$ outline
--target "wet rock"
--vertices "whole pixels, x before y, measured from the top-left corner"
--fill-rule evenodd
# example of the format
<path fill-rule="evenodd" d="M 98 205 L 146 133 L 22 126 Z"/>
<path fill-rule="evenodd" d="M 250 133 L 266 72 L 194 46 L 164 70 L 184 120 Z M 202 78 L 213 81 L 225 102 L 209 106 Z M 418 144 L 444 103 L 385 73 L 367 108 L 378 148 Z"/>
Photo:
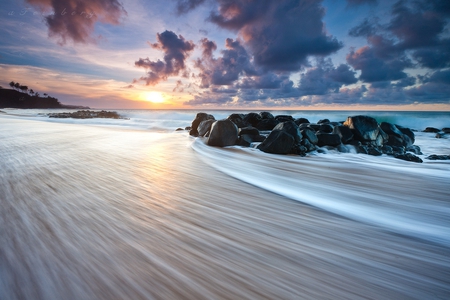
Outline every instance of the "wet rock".
<path fill-rule="evenodd" d="M 294 121 L 294 118 L 292 116 L 288 115 L 278 115 L 274 117 L 276 118 L 275 119 L 281 123 L 282 122 Z"/>
<path fill-rule="evenodd" d="M 372 117 L 359 115 L 360 116 L 356 116 L 348 117 L 346 121 L 344 122 L 344 126 L 349 127 L 352 131 L 354 135 L 354 138 L 360 141 L 376 141 L 380 129 L 376 120 Z"/>
<path fill-rule="evenodd" d="M 233 122 L 239 128 L 247 127 L 251 124 L 249 123 L 244 120 L 245 116 L 244 114 L 234 113 L 230 115 L 229 115 L 227 119 Z"/>
<path fill-rule="evenodd" d="M 298 118 L 293 121 L 298 125 L 304 124 L 308 124 L 310 123 L 308 119 L 304 118 Z"/>
<path fill-rule="evenodd" d="M 442 128 L 442 132 L 446 133 L 444 134 L 449 134 L 450 132 L 450 128 L 446 127 L 444 128 Z"/>
<path fill-rule="evenodd" d="M 436 133 L 440 132 L 440 130 L 436 128 L 432 127 L 426 127 L 425 130 L 422 131 L 425 132 Z"/>
<path fill-rule="evenodd" d="M 432 155 L 431 155 L 427 157 L 426 158 L 426 159 L 433 160 L 450 160 L 450 155 L 438 155 L 434 154 Z"/>
<path fill-rule="evenodd" d="M 250 124 L 251 126 L 256 127 L 257 125 L 262 119 L 260 115 L 260 114 L 252 112 L 253 113 L 249 113 L 244 117 L 244 121 Z"/>
<path fill-rule="evenodd" d="M 367 154 L 374 156 L 380 156 L 382 155 L 382 151 L 377 147 L 368 147 L 367 150 Z"/>
<path fill-rule="evenodd" d="M 308 152 L 309 152 L 313 151 L 317 149 L 317 147 L 313 144 L 306 138 L 304 138 L 300 143 L 300 145 L 305 147 L 307 151 Z"/>
<path fill-rule="evenodd" d="M 198 130 L 198 136 L 204 137 L 202 136 L 207 136 L 210 131 L 212 125 L 215 121 L 216 120 L 208 119 L 210 120 L 205 120 L 200 123 L 197 130 Z"/>
<path fill-rule="evenodd" d="M 403 138 L 406 144 L 405 143 L 405 147 L 409 147 L 411 145 L 415 142 L 415 136 L 414 132 L 410 129 L 405 127 L 399 126 L 401 125 L 396 125 L 396 126 L 402 133 L 408 137 L 409 137 L 410 141 L 408 141 L 403 135 Z"/>
<path fill-rule="evenodd" d="M 312 123 L 308 124 L 308 127 L 312 129 L 317 132 L 318 131 L 320 130 L 320 126 L 322 125 L 319 124 Z"/>
<path fill-rule="evenodd" d="M 192 136 L 198 136 L 198 127 L 202 121 L 209 120 L 207 119 L 215 120 L 214 116 L 210 115 L 211 114 L 204 113 L 200 112 L 202 113 L 197 113 L 196 117 L 193 121 L 191 125 L 191 129 L 189 133 Z"/>
<path fill-rule="evenodd" d="M 398 154 L 394 155 L 395 158 L 413 162 L 421 163 L 423 162 L 422 159 L 415 155 L 411 153 L 407 153 L 403 154 Z"/>
<path fill-rule="evenodd" d="M 227 119 L 228 120 L 220 120 L 213 123 L 210 132 L 207 142 L 208 145 L 213 146 L 223 147 L 235 145 L 235 144 L 238 139 L 238 127 L 232 121 Z"/>
<path fill-rule="evenodd" d="M 274 119 L 274 116 L 269 112 L 260 112 L 260 115 L 261 119 Z"/>
<path fill-rule="evenodd" d="M 382 152 L 387 155 L 393 156 L 394 154 L 393 148 L 391 146 L 387 145 L 383 145 L 381 149 Z"/>
<path fill-rule="evenodd" d="M 264 152 L 268 153 L 279 154 L 290 154 L 295 143 L 295 139 L 292 135 L 282 130 L 274 129 L 269 135 L 257 148 Z"/>
<path fill-rule="evenodd" d="M 333 131 L 333 126 L 331 124 L 327 123 L 325 124 L 321 124 L 319 128 L 319 132 L 324 133 L 332 133 Z"/>
<path fill-rule="evenodd" d="M 316 135 L 314 130 L 308 127 L 301 129 L 301 131 L 300 132 L 303 138 L 303 139 L 307 139 L 311 144 L 316 145 L 317 145 L 318 141 L 318 139 Z"/>
<path fill-rule="evenodd" d="M 317 124 L 326 124 L 330 123 L 330 120 L 328 119 L 322 119 L 318 121 Z"/>
<path fill-rule="evenodd" d="M 262 119 L 256 126 L 256 128 L 262 131 L 273 130 L 275 126 L 279 124 L 279 123 L 280 122 L 273 118 L 272 119 L 268 118 L 270 119 Z"/>
<path fill-rule="evenodd" d="M 293 137 L 295 142 L 298 143 L 301 141 L 301 136 L 299 128 L 293 121 L 287 121 L 285 122 L 280 123 L 276 126 L 275 126 L 273 130 L 280 130 L 285 132 L 289 134 Z"/>
<path fill-rule="evenodd" d="M 338 134 L 323 133 L 319 133 L 316 135 L 318 139 L 318 146 L 322 147 L 323 146 L 339 146 L 337 145 L 341 144 L 341 140 Z"/>
<path fill-rule="evenodd" d="M 350 128 L 346 126 L 340 125 L 333 127 L 333 132 L 331 133 L 337 134 L 340 136 L 342 143 L 346 144 L 350 142 L 353 138 L 353 134 Z"/>
<path fill-rule="evenodd" d="M 184 131 L 184 129 L 182 128 L 178 128 L 174 131 Z"/>
<path fill-rule="evenodd" d="M 128 119 L 119 115 L 117 112 L 113 111 L 104 111 L 106 110 L 99 111 L 85 110 L 82 110 L 71 113 L 66 112 L 60 113 L 51 113 L 47 114 L 49 118 L 65 118 L 84 119 L 99 118 L 120 119 Z"/>
<path fill-rule="evenodd" d="M 421 151 L 420 147 L 416 145 L 412 145 L 408 147 L 407 146 L 406 151 L 411 152 L 417 155 L 423 155 L 423 153 Z"/>

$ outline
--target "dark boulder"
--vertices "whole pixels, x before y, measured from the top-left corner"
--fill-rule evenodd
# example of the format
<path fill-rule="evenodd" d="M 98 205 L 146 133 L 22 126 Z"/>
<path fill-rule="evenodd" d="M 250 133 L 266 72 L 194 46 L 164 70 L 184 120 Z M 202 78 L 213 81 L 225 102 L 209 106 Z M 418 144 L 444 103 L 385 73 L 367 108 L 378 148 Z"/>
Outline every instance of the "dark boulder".
<path fill-rule="evenodd" d="M 415 140 L 415 135 L 413 131 L 409 128 L 403 127 L 399 125 L 396 125 L 397 128 L 405 135 L 411 140 L 409 141 L 404 137 L 403 137 L 406 142 L 405 148 L 406 147 L 407 147 L 413 144 L 414 144 Z"/>
<path fill-rule="evenodd" d="M 355 148 L 358 154 L 368 154 L 368 147 L 364 145 L 356 145 Z"/>
<path fill-rule="evenodd" d="M 325 124 L 321 124 L 319 128 L 319 132 L 324 133 L 332 133 L 333 131 L 333 127 L 332 125 L 328 123 L 323 123 Z"/>
<path fill-rule="evenodd" d="M 359 115 L 360 116 L 353 116 L 347 118 L 343 125 L 349 127 L 352 131 L 354 135 L 354 138 L 358 140 L 363 142 L 368 141 L 375 141 L 379 133 L 380 129 L 376 120 L 372 117 Z"/>
<path fill-rule="evenodd" d="M 205 120 L 200 123 L 198 127 L 198 136 L 204 137 L 202 136 L 207 136 L 210 130 L 212 125 L 215 121 L 216 120 L 208 119 L 210 120 Z"/>
<path fill-rule="evenodd" d="M 350 128 L 346 126 L 340 125 L 333 127 L 333 132 L 331 133 L 337 134 L 340 136 L 342 143 L 346 144 L 350 142 L 353 138 L 353 134 Z"/>
<path fill-rule="evenodd" d="M 382 152 L 387 155 L 393 156 L 394 154 L 393 148 L 391 146 L 387 145 L 383 145 L 381 149 Z"/>
<path fill-rule="evenodd" d="M 420 147 L 416 145 L 412 145 L 408 147 L 407 146 L 406 151 L 411 152 L 417 155 L 423 155 L 423 153 L 421 151 Z"/>
<path fill-rule="evenodd" d="M 290 115 L 279 115 L 275 116 L 276 117 L 274 118 L 280 122 L 294 121 L 294 118 Z"/>
<path fill-rule="evenodd" d="M 260 115 L 261 119 L 274 119 L 274 116 L 269 112 L 260 112 Z"/>
<path fill-rule="evenodd" d="M 278 125 L 274 127 L 274 130 L 280 130 L 285 132 L 291 135 L 294 139 L 296 143 L 299 143 L 301 140 L 301 136 L 299 128 L 293 121 L 287 121 L 285 122 L 279 123 Z"/>
<path fill-rule="evenodd" d="M 402 159 L 402 160 L 414 162 L 421 163 L 423 162 L 422 159 L 415 155 L 411 153 L 407 153 L 403 154 L 395 154 L 394 157 L 398 159 Z"/>
<path fill-rule="evenodd" d="M 308 127 L 307 128 L 303 128 L 300 132 L 303 138 L 309 140 L 310 143 L 314 145 L 317 145 L 318 141 L 318 139 L 316 135 L 314 130 Z"/>
<path fill-rule="evenodd" d="M 393 135 L 402 138 L 403 134 L 396 126 L 396 125 L 386 122 L 382 122 L 381 124 L 380 122 L 380 127 L 383 131 L 389 135 Z"/>
<path fill-rule="evenodd" d="M 306 124 L 310 123 L 308 119 L 304 118 L 298 118 L 293 121 L 298 125 L 305 124 Z"/>
<path fill-rule="evenodd" d="M 197 113 L 196 117 L 193 121 L 191 125 L 191 129 L 189 133 L 190 135 L 194 136 L 198 136 L 198 127 L 201 122 L 209 119 L 214 120 L 215 120 L 214 116 L 211 115 L 206 113 Z"/>
<path fill-rule="evenodd" d="M 322 125 L 319 124 L 312 123 L 308 124 L 308 127 L 312 129 L 317 132 L 318 131 L 320 130 L 320 126 Z"/>
<path fill-rule="evenodd" d="M 317 149 L 317 147 L 313 144 L 306 138 L 304 138 L 300 143 L 300 145 L 305 147 L 307 152 L 313 151 Z"/>
<path fill-rule="evenodd" d="M 450 128 L 446 127 L 444 128 L 442 128 L 442 132 L 446 133 L 444 134 L 449 134 L 450 132 Z"/>
<path fill-rule="evenodd" d="M 440 130 L 436 128 L 432 127 L 426 127 L 425 130 L 422 131 L 425 132 L 436 133 L 440 132 Z"/>
<path fill-rule="evenodd" d="M 433 160 L 450 160 L 450 155 L 438 155 L 434 154 L 432 155 L 431 155 L 427 157 L 426 158 L 426 159 Z"/>
<path fill-rule="evenodd" d="M 328 119 L 322 119 L 318 121 L 317 124 L 326 124 L 330 123 L 330 120 Z"/>
<path fill-rule="evenodd" d="M 207 143 L 208 145 L 213 146 L 223 147 L 235 145 L 238 138 L 238 128 L 232 121 L 228 120 L 220 120 L 213 123 L 210 132 L 209 137 Z"/>
<path fill-rule="evenodd" d="M 227 119 L 233 122 L 239 128 L 246 127 L 250 125 L 249 123 L 244 120 L 245 116 L 244 114 L 232 113 L 234 114 L 229 115 Z"/>
<path fill-rule="evenodd" d="M 288 154 L 292 152 L 292 149 L 295 143 L 294 137 L 290 134 L 282 130 L 273 130 L 269 135 L 258 147 L 261 151 L 268 153 L 279 154 Z"/>
<path fill-rule="evenodd" d="M 317 134 L 318 142 L 318 146 L 322 147 L 323 146 L 338 146 L 340 143 L 341 145 L 341 140 L 338 134 L 320 133 Z"/>
<path fill-rule="evenodd" d="M 375 147 L 371 146 L 373 147 L 368 147 L 367 149 L 368 153 L 367 154 L 374 156 L 380 156 L 382 155 L 382 151 L 377 147 Z"/>
<path fill-rule="evenodd" d="M 256 127 L 259 122 L 260 122 L 262 118 L 261 118 L 260 114 L 252 112 L 253 113 L 249 113 L 244 117 L 244 121 L 250 124 L 251 126 Z"/>
<path fill-rule="evenodd" d="M 264 131 L 273 130 L 276 125 L 280 123 L 275 119 L 274 118 L 272 119 L 262 119 L 256 126 L 256 128 L 262 131 Z"/>
<path fill-rule="evenodd" d="M 240 128 L 239 131 L 239 135 L 247 134 L 250 135 L 260 135 L 260 133 L 258 129 L 254 127 L 243 127 L 245 128 Z"/>
<path fill-rule="evenodd" d="M 247 127 L 239 129 L 239 139 L 237 143 L 238 145 L 245 146 L 250 146 L 251 143 L 256 142 L 260 142 L 264 141 L 265 137 L 261 135 L 258 129 L 253 127 Z"/>

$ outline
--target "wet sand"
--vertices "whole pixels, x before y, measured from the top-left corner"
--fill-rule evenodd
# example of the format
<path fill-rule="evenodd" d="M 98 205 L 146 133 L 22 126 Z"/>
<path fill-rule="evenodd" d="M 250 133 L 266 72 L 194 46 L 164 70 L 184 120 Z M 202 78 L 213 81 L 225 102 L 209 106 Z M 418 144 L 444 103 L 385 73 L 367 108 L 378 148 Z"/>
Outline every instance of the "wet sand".
<path fill-rule="evenodd" d="M 351 220 L 275 194 L 233 178 L 205 164 L 191 147 L 192 140 L 184 133 L 159 133 L 40 122 L 0 115 L 0 299 L 448 299 L 450 295 L 450 247 L 393 233 L 382 228 Z"/>

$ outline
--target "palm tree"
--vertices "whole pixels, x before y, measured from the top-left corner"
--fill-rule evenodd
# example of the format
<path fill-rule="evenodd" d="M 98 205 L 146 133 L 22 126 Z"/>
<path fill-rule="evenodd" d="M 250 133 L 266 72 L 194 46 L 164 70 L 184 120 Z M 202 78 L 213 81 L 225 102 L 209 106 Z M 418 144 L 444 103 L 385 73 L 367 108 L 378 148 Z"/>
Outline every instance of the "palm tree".
<path fill-rule="evenodd" d="M 28 90 L 28 86 L 22 85 L 21 84 L 20 89 L 22 92 L 27 92 Z"/>

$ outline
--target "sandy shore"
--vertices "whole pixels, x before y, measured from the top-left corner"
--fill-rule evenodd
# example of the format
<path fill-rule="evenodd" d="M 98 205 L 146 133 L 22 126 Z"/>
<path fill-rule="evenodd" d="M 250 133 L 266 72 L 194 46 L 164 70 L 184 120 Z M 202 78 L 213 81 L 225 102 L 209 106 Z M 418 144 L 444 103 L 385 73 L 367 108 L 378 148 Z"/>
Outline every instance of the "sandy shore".
<path fill-rule="evenodd" d="M 191 147 L 192 140 L 183 133 L 166 134 L 40 122 L 0 115 L 0 299 L 409 299 L 448 299 L 450 295 L 450 249 L 445 246 L 391 233 L 381 228 L 350 220 L 255 187 L 217 171 L 203 162 Z"/>

